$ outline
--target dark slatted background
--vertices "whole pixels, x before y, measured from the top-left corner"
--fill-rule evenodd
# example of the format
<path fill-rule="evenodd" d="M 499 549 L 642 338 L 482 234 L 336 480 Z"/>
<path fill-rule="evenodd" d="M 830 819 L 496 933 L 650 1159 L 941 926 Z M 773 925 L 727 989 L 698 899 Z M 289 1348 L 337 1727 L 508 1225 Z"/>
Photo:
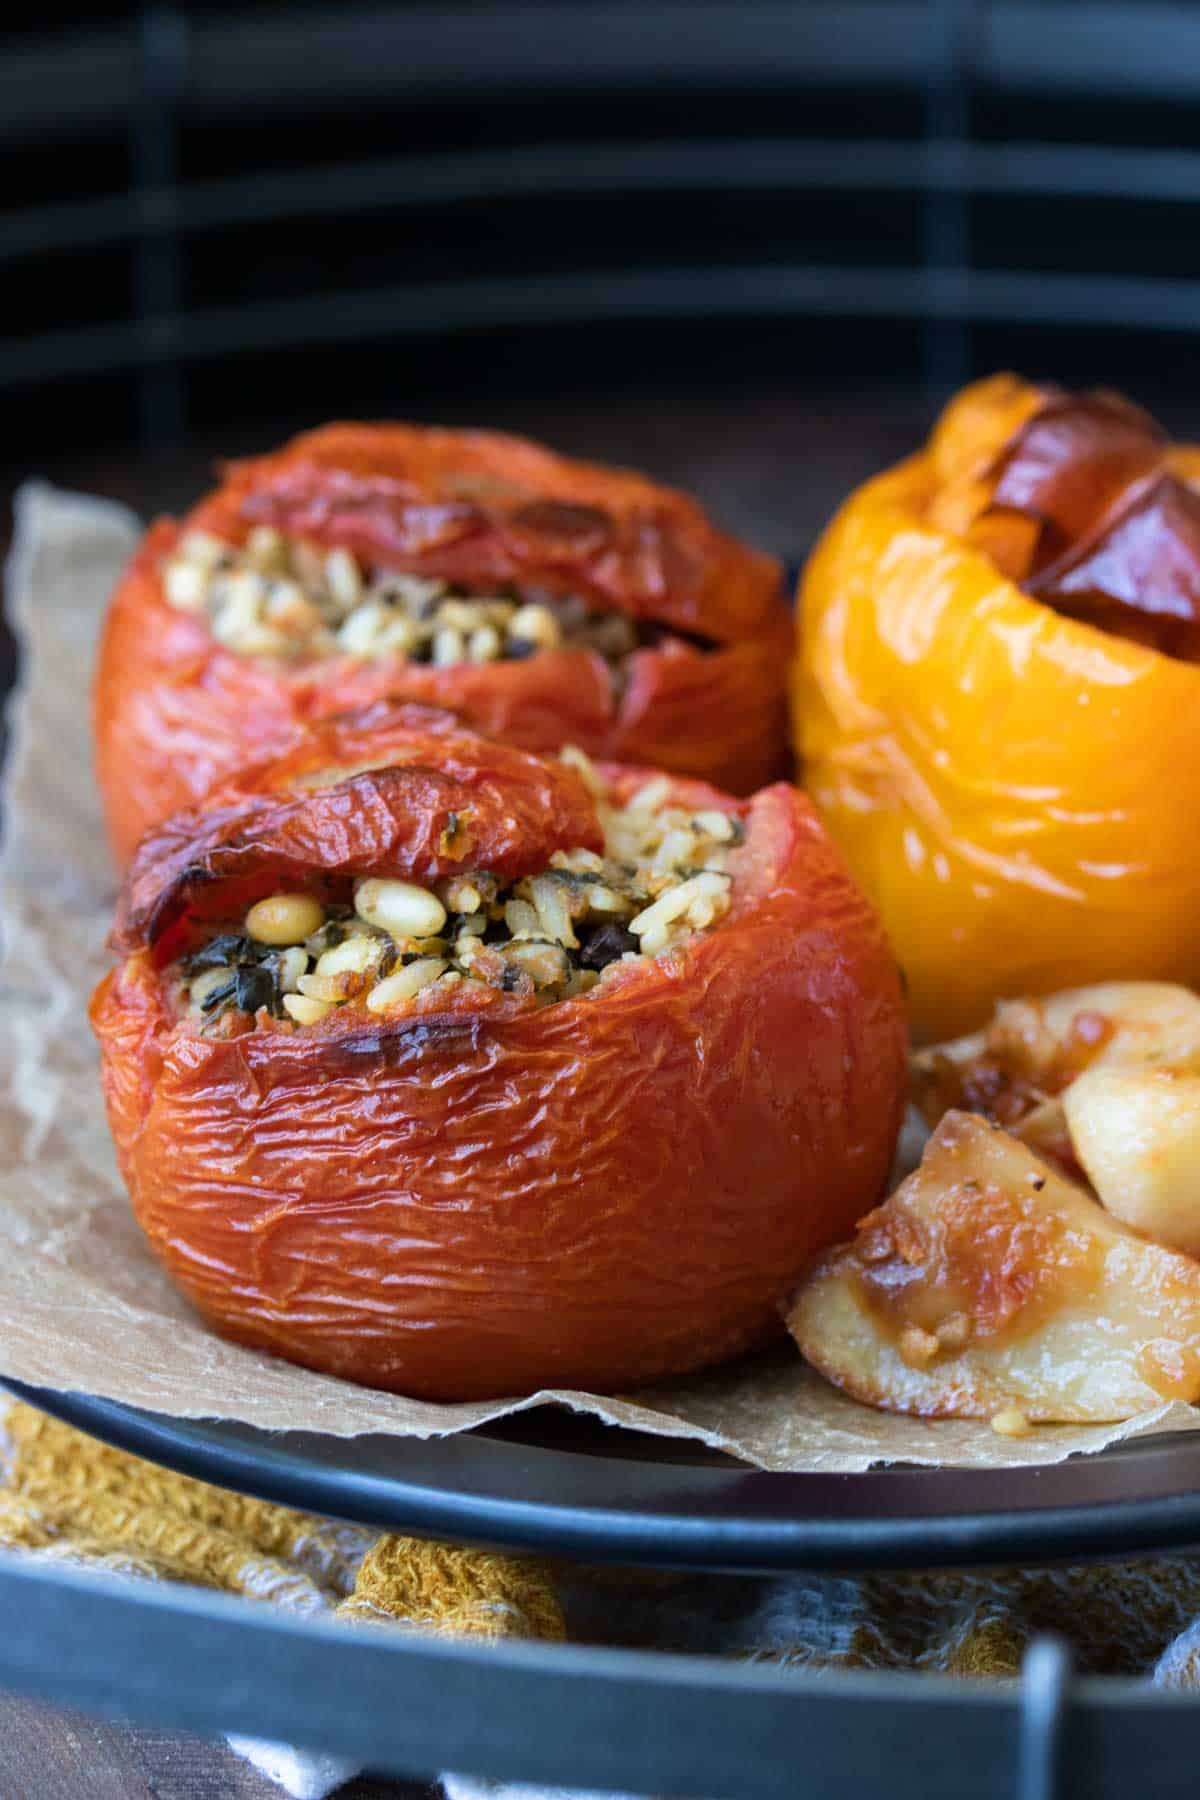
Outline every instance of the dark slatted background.
<path fill-rule="evenodd" d="M 7 172 L 0 213 L 0 373 L 8 473 L 139 469 L 136 499 L 218 446 L 238 449 L 333 412 L 498 421 L 733 491 L 726 510 L 796 554 L 839 489 L 919 429 L 933 401 L 970 372 L 1003 363 L 1070 378 L 1122 381 L 1187 425 L 1198 400 L 1191 328 L 1200 314 L 1200 6 L 1123 0 L 520 0 L 511 4 L 325 4 L 32 9 L 0 53 L 0 133 Z M 744 441 L 740 478 L 712 464 Z"/>

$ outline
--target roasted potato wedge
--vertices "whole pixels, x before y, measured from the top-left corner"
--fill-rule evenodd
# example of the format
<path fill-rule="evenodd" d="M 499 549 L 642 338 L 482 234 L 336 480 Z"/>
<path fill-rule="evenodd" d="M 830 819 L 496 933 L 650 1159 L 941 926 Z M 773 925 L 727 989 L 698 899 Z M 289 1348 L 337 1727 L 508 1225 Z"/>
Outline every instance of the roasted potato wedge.
<path fill-rule="evenodd" d="M 1078 1174 L 1081 1166 L 1064 1113 L 1063 1096 L 1084 1073 L 1102 1069 L 1169 1068 L 1200 1070 L 1200 998 L 1186 987 L 1160 982 L 1115 982 L 1068 990 L 1040 999 L 1002 1002 L 984 1031 L 916 1052 L 911 1061 L 914 1104 L 931 1127 L 951 1108 L 983 1113 L 1071 1173 Z"/>
<path fill-rule="evenodd" d="M 1174 1067 L 1097 1067 L 1084 1072 L 1062 1095 L 1062 1106 L 1074 1154 L 1106 1210 L 1157 1243 L 1200 1258 L 1200 1075 Z"/>
<path fill-rule="evenodd" d="M 855 1239 L 824 1254 L 807 1276 L 786 1315 L 789 1328 L 805 1358 L 840 1389 L 875 1407 L 925 1416 L 991 1417 L 999 1428 L 1020 1429 L 1024 1421 L 1101 1422 L 1121 1420 L 1169 1399 L 1200 1399 L 1200 1264 L 1138 1236 L 1019 1140 L 977 1115 L 950 1112 L 934 1132 L 919 1168 L 888 1201 L 862 1221 Z"/>

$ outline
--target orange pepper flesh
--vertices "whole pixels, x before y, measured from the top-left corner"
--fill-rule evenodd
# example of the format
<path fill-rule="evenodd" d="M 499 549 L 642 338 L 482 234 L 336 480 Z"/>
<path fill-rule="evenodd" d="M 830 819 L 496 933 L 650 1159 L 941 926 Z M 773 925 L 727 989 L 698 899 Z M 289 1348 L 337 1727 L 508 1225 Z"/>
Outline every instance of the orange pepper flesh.
<path fill-rule="evenodd" d="M 1010 437 L 1044 402 L 1039 390 L 1006 376 L 969 388 L 954 402 L 925 450 L 861 487 L 832 522 L 808 565 L 802 591 L 801 649 L 793 676 L 793 708 L 809 792 L 880 911 L 907 979 L 914 1036 L 931 1040 L 982 1024 L 996 998 L 1127 976 L 1200 982 L 1200 873 L 1194 823 L 1200 798 L 1200 668 L 1056 612 L 1024 593 L 974 538 L 987 505 L 987 468 Z M 1167 454 L 1168 467 L 1183 478 L 1195 472 L 1195 452 L 1179 446 Z"/>

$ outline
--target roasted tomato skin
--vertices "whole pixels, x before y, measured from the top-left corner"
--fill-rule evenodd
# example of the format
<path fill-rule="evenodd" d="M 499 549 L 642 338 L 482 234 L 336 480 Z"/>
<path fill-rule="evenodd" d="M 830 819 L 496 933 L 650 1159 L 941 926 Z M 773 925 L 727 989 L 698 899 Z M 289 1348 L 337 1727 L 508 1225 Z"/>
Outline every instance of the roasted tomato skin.
<path fill-rule="evenodd" d="M 397 425 L 332 425 L 299 438 L 274 455 L 231 466 L 221 487 L 180 524 L 164 519 L 153 525 L 115 592 L 103 636 L 94 695 L 97 769 L 112 841 L 122 863 L 151 824 L 200 799 L 248 758 L 277 745 L 299 723 L 386 700 L 444 706 L 487 735 L 541 752 L 575 742 L 595 757 L 658 766 L 747 794 L 787 769 L 785 668 L 792 627 L 777 562 L 718 530 L 692 499 L 631 472 L 571 461 L 523 440 L 483 432 L 454 432 Z M 289 665 L 238 657 L 215 641 L 204 619 L 175 611 L 164 598 L 159 568 L 185 529 L 204 529 L 238 543 L 262 523 L 351 551 L 375 563 L 471 586 L 526 584 L 583 597 L 663 628 L 663 641 L 631 652 L 620 694 L 601 655 L 566 647 L 520 660 L 448 667 L 335 657 Z"/>
<path fill-rule="evenodd" d="M 449 714 L 425 707 L 380 705 L 299 728 L 281 754 L 243 768 L 200 807 L 180 812 L 147 833 L 135 852 L 118 903 L 111 946 L 126 952 L 158 941 L 184 911 L 199 919 L 228 906 L 234 884 L 240 908 L 267 893 L 290 887 L 327 887 L 341 879 L 398 873 L 423 884 L 481 867 L 508 883 L 544 867 L 555 850 L 577 847 L 598 850 L 603 843 L 591 798 L 580 776 L 564 763 L 498 744 L 484 746 Z"/>
<path fill-rule="evenodd" d="M 224 1334 L 329 1373 L 431 1400 L 467 1400 L 566 1386 L 613 1390 L 700 1368 L 767 1340 L 778 1327 L 778 1305 L 809 1258 L 847 1232 L 880 1195 L 898 1127 L 905 1085 L 905 1028 L 897 975 L 876 920 L 804 797 L 780 783 L 739 810 L 747 825 L 732 909 L 719 926 L 663 960 L 628 963 L 588 996 L 543 1007 L 464 982 L 433 1007 L 381 1019 L 347 1006 L 304 1032 L 260 1018 L 239 1037 L 207 1039 L 172 1021 L 156 965 L 164 953 L 143 943 L 99 986 L 92 1005 L 112 1129 L 136 1213 L 156 1254 L 203 1314 Z M 735 803 L 696 784 L 681 784 L 689 803 Z M 620 788 L 640 777 L 609 772 Z"/>
<path fill-rule="evenodd" d="M 987 468 L 1043 401 L 1039 391 L 1012 378 L 996 378 L 963 391 L 944 416 L 926 449 L 858 489 L 830 525 L 809 564 L 803 584 L 803 642 L 793 673 L 795 728 L 807 789 L 880 913 L 908 982 L 914 1037 L 934 1042 L 982 1026 L 997 1000 L 1127 977 L 1200 982 L 1200 886 L 1194 841 L 1200 762 L 1200 668 L 1044 605 L 966 536 L 983 503 Z M 1176 446 L 1170 465 L 1194 482 L 1196 454 Z"/>

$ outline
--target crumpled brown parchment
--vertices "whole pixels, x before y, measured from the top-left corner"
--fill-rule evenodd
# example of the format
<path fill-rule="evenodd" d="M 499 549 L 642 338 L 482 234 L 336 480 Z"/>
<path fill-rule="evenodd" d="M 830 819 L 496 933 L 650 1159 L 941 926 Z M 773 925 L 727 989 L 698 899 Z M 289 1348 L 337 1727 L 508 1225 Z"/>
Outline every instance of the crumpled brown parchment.
<path fill-rule="evenodd" d="M 85 1016 L 86 1000 L 108 961 L 103 948 L 116 884 L 100 824 L 90 763 L 89 682 L 95 639 L 108 594 L 139 533 L 138 522 L 122 507 L 32 484 L 17 497 L 17 532 L 7 580 L 9 618 L 22 646 L 21 677 L 10 710 L 11 738 L 4 783 L 3 922 L 6 949 L 0 991 L 0 1375 L 54 1389 L 87 1392 L 180 1417 L 231 1419 L 264 1429 L 435 1437 L 548 1402 L 664 1437 L 697 1439 L 766 1470 L 854 1472 L 884 1461 L 982 1467 L 1054 1461 L 1148 1432 L 1197 1428 L 1200 1411 L 1166 1404 L 1119 1426 L 1041 1428 L 1019 1441 L 996 1436 L 985 1422 L 914 1421 L 874 1412 L 835 1392 L 787 1349 L 624 1397 L 552 1390 L 510 1402 L 443 1405 L 407 1400 L 299 1369 L 219 1339 L 192 1313 L 147 1252 L 117 1176 L 98 1086 L 96 1053 Z"/>

